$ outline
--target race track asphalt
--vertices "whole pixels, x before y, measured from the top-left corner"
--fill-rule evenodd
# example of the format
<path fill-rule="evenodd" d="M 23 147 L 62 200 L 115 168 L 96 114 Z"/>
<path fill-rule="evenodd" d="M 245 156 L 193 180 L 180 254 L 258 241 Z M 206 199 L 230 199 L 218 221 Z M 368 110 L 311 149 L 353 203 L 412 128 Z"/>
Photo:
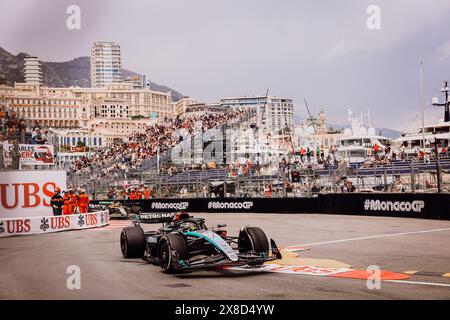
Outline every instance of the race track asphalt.
<path fill-rule="evenodd" d="M 236 214 L 198 214 L 206 218 L 209 226 L 226 222 L 229 234 L 237 234 L 240 227 L 247 225 L 259 226 L 282 247 L 301 245 L 311 250 L 299 252 L 301 258 L 329 259 L 350 265 L 356 269 L 365 269 L 372 264 L 393 272 L 421 271 L 403 282 L 382 282 L 380 289 L 368 289 L 365 280 L 336 278 L 320 276 L 274 273 L 261 273 L 223 270 L 211 271 L 200 271 L 178 275 L 164 274 L 160 268 L 138 259 L 127 260 L 122 257 L 119 246 L 119 236 L 123 226 L 132 223 L 128 221 L 112 220 L 110 226 L 98 229 L 6 238 L 0 239 L 0 299 L 319 299 L 450 299 L 450 278 L 441 276 L 450 272 L 450 221 L 423 220 L 419 219 L 303 214 L 305 215 L 240 213 Z M 81 275 L 81 290 L 69 290 L 66 285 L 69 276 L 66 272 L 70 265 L 80 266 Z M 145 229 L 155 229 L 160 225 L 147 225 Z"/>

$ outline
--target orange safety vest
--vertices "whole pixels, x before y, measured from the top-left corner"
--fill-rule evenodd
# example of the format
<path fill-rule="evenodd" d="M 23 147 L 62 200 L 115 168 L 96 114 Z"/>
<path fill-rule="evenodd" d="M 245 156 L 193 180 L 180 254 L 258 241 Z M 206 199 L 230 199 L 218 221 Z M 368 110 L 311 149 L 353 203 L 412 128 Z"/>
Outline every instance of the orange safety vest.
<path fill-rule="evenodd" d="M 87 194 L 85 193 L 81 193 L 79 196 L 79 200 L 78 200 L 80 211 L 80 213 L 87 213 L 88 211 L 89 202 L 89 198 Z"/>
<path fill-rule="evenodd" d="M 66 193 L 65 192 L 63 199 L 63 213 L 64 215 L 68 214 L 68 209 L 70 196 Z"/>
<path fill-rule="evenodd" d="M 68 203 L 71 205 L 77 206 L 78 204 L 78 196 L 75 194 L 71 194 L 73 195 L 69 195 L 69 198 Z"/>
<path fill-rule="evenodd" d="M 131 192 L 130 195 L 129 199 L 132 200 L 138 200 L 139 198 L 139 196 L 137 192 Z"/>
<path fill-rule="evenodd" d="M 67 214 L 73 214 L 75 210 L 75 209 L 78 205 L 78 196 L 75 194 L 69 194 L 68 205 L 68 210 Z"/>
<path fill-rule="evenodd" d="M 146 189 L 148 190 L 144 190 L 144 198 L 146 199 L 150 199 L 151 195 L 151 194 L 150 190 Z"/>
<path fill-rule="evenodd" d="M 82 205 L 89 205 L 89 198 L 87 194 L 85 193 L 81 193 L 79 197 L 79 203 L 80 207 Z"/>

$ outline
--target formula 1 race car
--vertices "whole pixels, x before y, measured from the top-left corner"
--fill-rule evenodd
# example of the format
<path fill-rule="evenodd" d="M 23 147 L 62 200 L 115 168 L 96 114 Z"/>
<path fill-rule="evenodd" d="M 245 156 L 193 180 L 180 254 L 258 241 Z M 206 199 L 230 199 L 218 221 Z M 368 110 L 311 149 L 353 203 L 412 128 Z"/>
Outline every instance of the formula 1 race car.
<path fill-rule="evenodd" d="M 112 201 L 99 201 L 98 203 L 89 205 L 89 212 L 108 210 L 110 219 L 128 219 L 128 218 L 133 216 L 133 207 L 130 208 L 117 201 L 118 202 Z"/>
<path fill-rule="evenodd" d="M 147 261 L 160 266 L 168 273 L 177 273 L 185 270 L 204 269 L 222 266 L 258 266 L 267 261 L 281 259 L 281 254 L 272 238 L 270 241 L 271 245 L 270 251 L 268 239 L 261 228 L 247 226 L 240 229 L 239 237 L 228 236 L 226 230 L 222 229 L 227 225 L 219 225 L 215 228 L 207 229 L 204 218 L 195 218 L 186 213 L 173 214 L 169 213 L 142 213 L 135 216 L 134 227 L 125 227 L 121 233 L 120 242 L 121 251 L 125 258 L 142 258 Z M 157 231 L 144 231 L 140 224 L 162 222 L 164 226 Z"/>

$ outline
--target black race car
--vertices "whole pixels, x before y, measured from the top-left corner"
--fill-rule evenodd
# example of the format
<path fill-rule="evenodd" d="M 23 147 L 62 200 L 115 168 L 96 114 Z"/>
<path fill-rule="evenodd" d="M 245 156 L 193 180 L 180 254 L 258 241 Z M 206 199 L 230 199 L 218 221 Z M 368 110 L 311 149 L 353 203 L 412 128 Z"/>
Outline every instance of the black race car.
<path fill-rule="evenodd" d="M 204 218 L 195 218 L 186 213 L 149 213 L 141 214 L 135 216 L 133 227 L 125 227 L 121 233 L 120 244 L 122 253 L 125 258 L 142 258 L 147 261 L 160 266 L 168 273 L 175 273 L 186 270 L 204 269 L 222 266 L 238 266 L 243 265 L 258 266 L 267 261 L 281 259 L 281 254 L 276 245 L 274 240 L 270 240 L 271 247 L 269 251 L 269 242 L 264 232 L 258 227 L 242 227 L 238 237 L 228 236 L 226 230 L 222 229 L 227 225 L 219 225 L 215 228 L 207 229 Z M 160 223 L 164 226 L 157 231 L 144 231 L 140 225 L 142 223 Z"/>

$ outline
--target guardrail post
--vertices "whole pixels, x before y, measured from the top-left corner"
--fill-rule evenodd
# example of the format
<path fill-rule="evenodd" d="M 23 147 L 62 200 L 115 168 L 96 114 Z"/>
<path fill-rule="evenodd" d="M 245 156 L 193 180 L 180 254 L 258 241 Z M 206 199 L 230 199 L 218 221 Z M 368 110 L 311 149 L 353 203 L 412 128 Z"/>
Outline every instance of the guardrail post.
<path fill-rule="evenodd" d="M 3 144 L 0 143 L 0 170 L 3 170 L 5 166 L 4 165 L 3 149 Z"/>
<path fill-rule="evenodd" d="M 336 193 L 337 193 L 337 189 L 336 176 L 336 169 L 333 169 L 332 173 L 333 173 L 332 177 L 333 181 L 333 192 Z M 358 181 L 358 176 L 357 179 L 356 181 Z"/>

